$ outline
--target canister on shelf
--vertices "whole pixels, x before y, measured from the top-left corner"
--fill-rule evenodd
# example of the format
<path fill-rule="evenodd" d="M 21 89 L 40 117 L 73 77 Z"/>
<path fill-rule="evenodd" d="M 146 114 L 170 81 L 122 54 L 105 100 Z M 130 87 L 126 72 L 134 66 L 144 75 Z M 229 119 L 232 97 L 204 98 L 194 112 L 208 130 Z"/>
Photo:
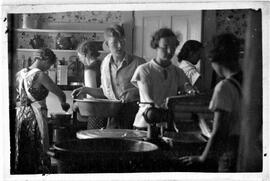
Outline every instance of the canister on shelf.
<path fill-rule="evenodd" d="M 22 19 L 21 28 L 25 29 L 30 28 L 38 28 L 39 23 L 39 19 L 37 15 L 31 14 L 22 14 Z"/>
<path fill-rule="evenodd" d="M 57 65 L 57 84 L 60 85 L 67 85 L 68 81 L 67 82 L 68 76 L 68 65 L 66 65 L 66 62 L 64 56 L 63 59 L 58 62 L 61 64 Z"/>
<path fill-rule="evenodd" d="M 68 66 L 66 65 L 58 65 L 57 68 L 57 84 L 60 85 L 67 85 L 67 80 Z"/>

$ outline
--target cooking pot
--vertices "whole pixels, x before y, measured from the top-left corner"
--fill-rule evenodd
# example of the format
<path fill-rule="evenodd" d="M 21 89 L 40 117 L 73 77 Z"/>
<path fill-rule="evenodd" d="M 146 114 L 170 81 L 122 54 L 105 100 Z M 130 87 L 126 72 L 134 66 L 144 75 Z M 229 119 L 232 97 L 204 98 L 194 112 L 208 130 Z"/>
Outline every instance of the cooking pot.
<path fill-rule="evenodd" d="M 56 126 L 69 126 L 71 123 L 71 115 L 70 113 L 58 112 L 54 112 L 56 113 L 51 113 L 52 124 Z"/>
<path fill-rule="evenodd" d="M 129 139 L 109 138 L 93 138 L 91 139 L 84 139 L 70 140 L 55 144 L 54 147 L 54 154 L 50 156 L 52 156 L 57 160 L 58 164 L 58 173 L 100 173 L 113 172 L 115 173 L 124 172 L 153 171 L 155 166 L 161 164 L 155 164 L 157 159 L 161 157 L 158 147 L 154 144 L 148 142 Z"/>
<path fill-rule="evenodd" d="M 62 33 L 58 33 L 56 37 L 56 49 L 75 49 L 77 46 L 78 42 L 74 36 L 72 35 L 73 36 L 66 37 L 62 35 L 60 34 Z"/>
<path fill-rule="evenodd" d="M 70 139 L 72 135 L 71 136 L 71 131 L 66 127 L 57 127 L 53 129 L 52 142 L 55 143 L 56 143 Z"/>
<path fill-rule="evenodd" d="M 112 117 L 117 115 L 123 105 L 121 101 L 117 100 L 100 99 L 90 98 L 87 98 L 83 99 L 75 99 L 75 103 L 76 101 L 79 109 L 79 112 L 81 116 L 88 116 L 107 117 Z"/>
<path fill-rule="evenodd" d="M 31 45 L 33 49 L 38 49 L 44 47 L 44 39 L 42 39 L 40 35 L 34 35 L 34 38 L 30 40 L 29 44 Z"/>

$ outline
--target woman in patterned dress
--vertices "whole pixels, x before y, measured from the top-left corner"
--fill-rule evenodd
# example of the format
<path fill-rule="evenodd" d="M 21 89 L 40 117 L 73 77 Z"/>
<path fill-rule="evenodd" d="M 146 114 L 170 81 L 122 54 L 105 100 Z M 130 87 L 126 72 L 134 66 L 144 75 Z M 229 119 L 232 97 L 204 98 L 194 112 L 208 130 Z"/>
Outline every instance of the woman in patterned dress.
<path fill-rule="evenodd" d="M 49 77 L 45 72 L 56 62 L 56 57 L 52 50 L 45 48 L 37 52 L 34 57 L 34 63 L 29 67 L 23 69 L 16 74 L 16 90 L 17 94 L 16 101 L 16 118 L 15 139 L 16 143 L 15 158 L 15 172 L 18 174 L 23 174 L 50 173 L 50 158 L 46 153 L 49 147 L 48 135 L 47 116 L 46 98 L 49 92 L 54 93 L 58 98 L 64 111 L 68 110 L 70 106 L 66 101 L 66 97 L 64 93 Z"/>

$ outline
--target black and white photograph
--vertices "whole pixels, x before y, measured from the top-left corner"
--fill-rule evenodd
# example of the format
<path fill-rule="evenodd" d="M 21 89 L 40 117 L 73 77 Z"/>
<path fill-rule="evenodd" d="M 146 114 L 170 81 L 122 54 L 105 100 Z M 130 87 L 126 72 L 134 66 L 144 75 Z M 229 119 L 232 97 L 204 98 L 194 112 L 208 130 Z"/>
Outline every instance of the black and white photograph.
<path fill-rule="evenodd" d="M 29 1 L 10 2 L 3 0 L 1 7 L 1 54 L 0 72 L 2 88 L 0 89 L 2 122 L 0 131 L 2 156 L 0 170 L 3 176 L 1 180 L 147 180 L 266 180 L 270 178 L 269 154 L 269 91 L 270 87 L 268 73 L 270 54 L 270 5 L 269 1 L 155 1 L 81 1 L 77 2 L 60 0 L 35 2 Z"/>

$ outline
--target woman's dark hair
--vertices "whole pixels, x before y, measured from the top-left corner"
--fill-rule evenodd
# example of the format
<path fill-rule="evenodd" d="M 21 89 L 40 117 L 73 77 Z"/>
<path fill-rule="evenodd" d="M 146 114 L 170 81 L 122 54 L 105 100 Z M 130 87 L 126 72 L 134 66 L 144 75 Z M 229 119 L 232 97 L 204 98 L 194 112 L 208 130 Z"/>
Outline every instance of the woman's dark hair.
<path fill-rule="evenodd" d="M 181 62 L 183 60 L 187 60 L 188 56 L 189 58 L 189 53 L 191 52 L 195 52 L 201 49 L 202 47 L 203 49 L 203 44 L 201 42 L 194 40 L 190 40 L 186 41 L 182 47 L 180 52 L 179 53 L 177 57 L 178 57 L 178 62 Z"/>
<path fill-rule="evenodd" d="M 213 48 L 210 53 L 210 58 L 211 62 L 214 62 L 222 65 L 231 70 L 235 69 L 236 66 L 239 66 L 239 61 L 238 63 L 239 58 L 240 48 L 240 41 L 234 34 L 230 33 L 223 33 L 225 34 L 221 34 L 213 38 Z"/>
<path fill-rule="evenodd" d="M 77 52 L 81 54 L 86 56 L 86 55 L 90 53 L 91 55 L 91 56 L 95 57 L 99 57 L 100 55 L 99 50 L 98 52 L 97 44 L 96 46 L 95 42 L 88 40 L 83 42 L 78 46 L 77 51 Z"/>
<path fill-rule="evenodd" d="M 162 38 L 167 37 L 175 37 L 177 39 L 176 35 L 175 35 L 171 29 L 167 28 L 162 28 L 158 30 L 153 34 L 150 45 L 152 45 L 150 46 L 154 49 L 158 48 L 159 44 L 159 40 Z M 178 40 L 176 45 L 177 47 L 179 43 Z"/>
<path fill-rule="evenodd" d="M 45 60 L 52 64 L 56 63 L 56 58 L 57 60 L 55 53 L 49 48 L 43 48 L 41 49 L 40 49 L 36 52 L 34 54 L 34 60 L 39 59 Z"/>
<path fill-rule="evenodd" d="M 104 33 L 104 37 L 106 41 L 108 37 L 112 37 L 123 38 L 125 37 L 124 29 L 123 26 L 117 24 L 113 24 L 113 25 L 107 28 L 106 29 Z"/>

